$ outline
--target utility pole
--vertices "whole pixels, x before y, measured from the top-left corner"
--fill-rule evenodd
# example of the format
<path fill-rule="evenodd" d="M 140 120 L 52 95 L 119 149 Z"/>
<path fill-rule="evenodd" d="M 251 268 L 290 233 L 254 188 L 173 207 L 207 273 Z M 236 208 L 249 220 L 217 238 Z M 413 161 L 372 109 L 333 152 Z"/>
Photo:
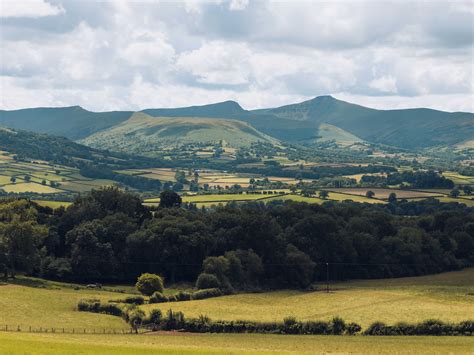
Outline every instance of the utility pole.
<path fill-rule="evenodd" d="M 326 266 L 326 275 L 327 287 L 326 289 L 328 294 L 329 292 L 329 264 L 327 261 Z"/>

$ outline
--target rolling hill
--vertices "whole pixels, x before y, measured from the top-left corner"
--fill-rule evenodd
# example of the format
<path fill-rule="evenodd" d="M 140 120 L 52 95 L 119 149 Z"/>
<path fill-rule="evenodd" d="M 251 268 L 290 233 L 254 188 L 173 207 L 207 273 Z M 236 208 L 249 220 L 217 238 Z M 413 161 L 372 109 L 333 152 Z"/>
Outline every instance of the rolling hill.
<path fill-rule="evenodd" d="M 259 142 L 264 142 L 276 144 L 277 140 L 260 132 L 248 124 L 237 120 L 204 118 L 196 117 L 153 117 L 141 112 L 132 115 L 132 117 L 118 125 L 92 135 L 80 141 L 87 146 L 151 156 L 156 152 L 161 151 L 165 148 L 171 146 L 178 147 L 184 144 L 193 143 L 213 144 L 220 141 L 225 145 L 236 147 L 248 146 L 252 143 Z"/>
<path fill-rule="evenodd" d="M 360 140 L 408 149 L 414 149 L 444 146 L 454 146 L 474 139 L 474 114 L 462 112 L 451 113 L 428 109 L 377 110 L 345 102 L 329 96 L 321 96 L 300 103 L 274 108 L 251 110 L 245 110 L 236 102 L 230 101 L 200 106 L 143 110 L 142 114 L 148 117 L 141 128 L 136 127 L 133 133 L 136 139 L 144 140 L 139 144 L 155 144 L 153 140 L 158 140 L 158 144 L 173 142 L 172 136 L 180 137 L 180 141 L 209 141 L 210 136 L 215 141 L 224 140 L 236 146 L 257 140 L 271 141 L 272 137 L 281 141 L 311 143 L 317 142 L 319 137 L 325 141 L 332 136 L 352 140 Z M 129 120 L 133 113 L 129 111 L 122 111 L 95 113 L 77 106 L 62 108 L 41 108 L 10 111 L 0 111 L 0 125 L 7 127 L 60 135 L 98 147 L 125 151 L 126 145 L 116 147 L 111 144 L 111 135 L 125 133 L 124 126 L 137 124 L 137 117 Z M 151 117 L 157 117 L 156 127 L 150 130 Z M 107 136 L 108 140 L 101 145 L 99 137 Z M 237 127 L 236 121 L 244 122 L 242 126 Z M 119 144 L 126 136 L 113 142 Z M 233 120 L 232 129 L 228 120 Z M 332 132 L 328 137 L 328 126 Z M 171 126 L 165 129 L 166 124 Z"/>
<path fill-rule="evenodd" d="M 377 143 L 406 148 L 422 148 L 426 147 L 451 145 L 474 138 L 474 114 L 461 112 L 451 113 L 422 108 L 418 109 L 383 110 L 372 109 L 338 100 L 330 96 L 321 96 L 298 104 L 283 106 L 278 108 L 253 111 L 254 113 L 277 116 L 282 119 L 292 119 L 296 121 L 312 123 L 317 130 L 321 124 L 328 124 L 342 129 L 369 142 Z"/>
<path fill-rule="evenodd" d="M 79 106 L 71 107 L 49 108 L 37 108 L 23 109 L 10 111 L 0 110 L 0 125 L 14 129 L 27 130 L 39 133 L 45 133 L 58 136 L 63 136 L 73 140 L 84 138 L 98 131 L 115 125 L 129 118 L 133 112 L 125 111 L 103 112 L 93 112 L 86 110 Z"/>

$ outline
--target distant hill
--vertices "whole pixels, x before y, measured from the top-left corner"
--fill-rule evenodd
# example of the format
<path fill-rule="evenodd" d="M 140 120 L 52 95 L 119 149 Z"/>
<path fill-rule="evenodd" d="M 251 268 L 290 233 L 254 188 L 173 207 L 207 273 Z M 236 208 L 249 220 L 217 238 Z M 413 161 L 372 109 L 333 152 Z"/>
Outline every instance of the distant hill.
<path fill-rule="evenodd" d="M 134 131 L 135 139 L 143 140 L 142 144 L 160 144 L 170 142 L 176 137 L 183 141 L 207 141 L 211 134 L 213 140 L 226 140 L 237 146 L 242 142 L 246 145 L 254 139 L 271 140 L 272 137 L 281 141 L 311 143 L 322 139 L 326 141 L 334 137 L 337 142 L 338 137 L 344 142 L 362 140 L 371 143 L 377 143 L 409 149 L 426 148 L 440 146 L 453 146 L 474 140 L 474 114 L 459 112 L 451 113 L 428 109 L 377 110 L 345 102 L 329 96 L 322 96 L 300 103 L 274 108 L 254 110 L 244 110 L 237 102 L 229 101 L 207 105 L 178 108 L 154 109 L 143 110 L 141 114 L 148 114 L 147 123 Z M 0 125 L 8 127 L 60 135 L 98 147 L 117 150 L 126 150 L 127 146 L 113 146 L 125 142 L 126 135 L 123 126 L 133 113 L 129 111 L 94 113 L 76 106 L 64 108 L 42 108 L 11 111 L 0 111 Z M 230 128 L 229 123 L 211 127 L 211 121 L 241 121 L 249 125 Z M 150 116 L 159 118 L 154 129 L 150 129 Z M 123 134 L 122 138 L 111 143 L 111 134 Z M 110 139 L 101 143 L 99 137 L 104 134 Z M 171 120 L 169 118 L 180 118 L 181 122 Z M 131 123 L 136 124 L 136 116 Z M 205 123 L 198 119 L 206 119 Z M 163 127 L 172 124 L 167 129 Z M 168 120 L 162 121 L 165 116 Z"/>
<path fill-rule="evenodd" d="M 133 112 L 125 111 L 103 112 L 93 112 L 86 110 L 79 106 L 56 108 L 36 108 L 16 110 L 10 111 L 0 110 L 0 125 L 15 129 L 27 130 L 39 133 L 46 133 L 59 136 L 63 136 L 73 140 L 84 138 L 98 131 L 115 125 L 129 118 Z"/>
<path fill-rule="evenodd" d="M 352 134 L 369 142 L 378 143 L 406 148 L 419 148 L 442 145 L 451 145 L 474 138 L 474 114 L 461 112 L 453 113 L 427 109 L 376 110 L 338 100 L 330 96 L 322 96 L 297 104 L 283 106 L 278 108 L 252 111 L 255 113 L 276 116 L 282 119 L 290 119 L 300 122 L 311 122 L 317 131 L 323 123 L 338 127 Z"/>
<path fill-rule="evenodd" d="M 248 146 L 256 142 L 278 143 L 277 140 L 260 132 L 248 124 L 237 120 L 204 118 L 196 117 L 153 117 L 141 112 L 132 115 L 132 117 L 118 125 L 92 135 L 80 141 L 88 146 L 137 154 L 142 154 L 152 156 L 154 152 L 158 152 L 169 146 L 179 147 L 184 144 L 191 143 L 215 144 L 221 141 L 226 145 L 236 147 Z"/>

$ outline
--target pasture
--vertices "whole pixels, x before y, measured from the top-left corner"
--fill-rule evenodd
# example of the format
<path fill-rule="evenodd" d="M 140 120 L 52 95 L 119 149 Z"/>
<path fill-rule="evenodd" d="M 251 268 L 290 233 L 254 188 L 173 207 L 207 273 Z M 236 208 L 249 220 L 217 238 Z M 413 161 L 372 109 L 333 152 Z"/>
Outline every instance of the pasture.
<path fill-rule="evenodd" d="M 367 191 L 371 191 L 375 193 L 374 198 L 383 200 L 387 199 L 391 193 L 395 193 L 398 199 L 404 199 L 419 198 L 440 197 L 444 195 L 438 192 L 430 191 L 401 190 L 397 189 L 371 188 L 339 188 L 337 189 L 330 189 L 330 191 L 336 192 L 342 194 L 358 196 L 366 196 Z"/>
<path fill-rule="evenodd" d="M 122 298 L 135 291 L 129 286 L 106 286 L 104 290 L 87 289 L 76 285 L 30 278 L 19 277 L 14 284 L 0 284 L 0 323 L 23 328 L 22 332 L 0 332 L 0 353 L 59 352 L 65 353 L 79 351 L 94 354 L 111 352 L 125 354 L 167 353 L 171 354 L 192 353 L 266 353 L 275 352 L 314 353 L 315 349 L 323 353 L 332 352 L 372 352 L 399 353 L 401 345 L 405 351 L 429 353 L 444 351 L 448 352 L 467 353 L 474 347 L 474 337 L 421 337 L 309 336 L 246 334 L 196 334 L 169 332 L 150 333 L 137 335 L 36 333 L 24 332 L 30 326 L 37 327 L 74 328 L 120 330 L 129 328 L 121 318 L 107 315 L 75 311 L 75 307 L 80 298 L 95 298 L 104 301 Z M 225 296 L 197 301 L 176 302 L 141 306 L 147 311 L 153 308 L 181 310 L 189 317 L 205 314 L 212 319 L 230 319 L 277 320 L 293 315 L 299 320 L 328 319 L 338 314 L 347 321 L 356 321 L 365 327 L 374 320 L 381 320 L 391 324 L 400 321 L 413 322 L 429 318 L 436 318 L 448 321 L 457 321 L 472 317 L 474 313 L 474 268 L 459 271 L 419 277 L 377 280 L 360 280 L 330 284 L 331 293 L 324 293 L 324 284 L 321 291 L 307 292 L 291 290 Z M 109 292 L 111 289 L 119 289 L 126 293 Z"/>
<path fill-rule="evenodd" d="M 330 293 L 325 293 L 325 285 L 319 285 L 320 291 L 308 292 L 289 290 L 260 293 L 252 293 L 232 295 L 202 300 L 147 305 L 141 306 L 148 311 L 156 307 L 164 311 L 171 309 L 182 312 L 191 317 L 197 317 L 202 313 L 213 319 L 232 320 L 240 319 L 260 321 L 281 321 L 284 317 L 293 316 L 302 321 L 317 320 L 328 320 L 335 316 L 339 316 L 350 322 L 356 322 L 366 327 L 375 321 L 382 321 L 391 324 L 401 321 L 408 322 L 415 322 L 433 318 L 449 321 L 460 321 L 471 317 L 474 312 L 474 268 L 465 270 L 429 276 L 394 279 L 353 281 L 330 284 Z"/>
<path fill-rule="evenodd" d="M 8 193 L 27 193 L 46 194 L 86 192 L 102 186 L 109 186 L 115 184 L 112 180 L 91 179 L 87 178 L 79 174 L 79 170 L 74 168 L 49 163 L 40 161 L 33 162 L 17 162 L 7 155 L 1 155 L 2 159 L 2 164 L 0 164 L 0 189 Z"/>
<path fill-rule="evenodd" d="M 456 184 L 459 185 L 473 185 L 474 183 L 474 177 L 472 176 L 467 176 L 459 174 L 455 172 L 451 172 L 447 171 L 442 173 L 442 175 L 451 180 Z"/>
<path fill-rule="evenodd" d="M 204 169 L 199 171 L 198 183 L 201 187 L 206 184 L 212 187 L 221 187 L 223 188 L 238 184 L 244 188 L 249 186 L 249 182 L 251 178 L 257 179 L 263 179 L 264 177 L 256 175 L 241 173 L 229 173 L 224 171 Z M 119 170 L 115 172 L 130 175 L 135 175 L 153 179 L 157 179 L 163 182 L 169 181 L 174 182 L 176 181 L 175 177 L 176 171 L 184 171 L 188 180 L 194 179 L 194 174 L 189 175 L 189 172 L 184 169 L 158 168 L 154 168 L 150 169 L 137 169 Z M 278 182 L 278 181 L 289 184 L 295 184 L 299 181 L 293 178 L 289 178 L 272 176 L 267 176 L 268 180 L 272 182 Z"/>
<path fill-rule="evenodd" d="M 261 354 L 280 353 L 303 354 L 348 353 L 369 353 L 400 354 L 401 349 L 408 353 L 446 353 L 467 354 L 471 353 L 474 346 L 474 339 L 470 337 L 430 337 L 426 336 L 410 337 L 315 336 L 242 334 L 200 334 L 178 333 L 156 333 L 136 335 L 89 335 L 10 333 L 0 332 L 0 353 L 71 353 L 104 354 L 115 353 L 127 355 L 138 354 L 167 354 L 171 355 L 186 354 L 207 354 L 211 353 L 222 354 Z"/>

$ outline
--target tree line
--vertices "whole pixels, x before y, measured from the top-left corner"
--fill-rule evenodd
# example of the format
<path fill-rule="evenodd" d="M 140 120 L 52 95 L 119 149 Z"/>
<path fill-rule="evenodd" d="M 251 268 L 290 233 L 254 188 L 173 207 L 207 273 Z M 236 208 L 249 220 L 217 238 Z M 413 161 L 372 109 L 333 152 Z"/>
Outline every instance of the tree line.
<path fill-rule="evenodd" d="M 161 206 L 154 209 L 145 207 L 137 196 L 110 187 L 97 190 L 77 198 L 71 206 L 53 210 L 23 199 L 5 199 L 0 201 L 0 272 L 11 275 L 19 271 L 48 278 L 86 282 L 109 281 L 129 281 L 146 272 L 162 275 L 167 282 L 197 282 L 198 288 L 245 289 L 278 288 L 303 288 L 318 280 L 332 279 L 377 278 L 421 275 L 457 269 L 474 264 L 474 210 L 459 204 L 445 204 L 435 200 L 417 201 L 396 201 L 383 206 L 345 202 L 328 202 L 323 205 L 289 202 L 231 204 L 209 209 L 199 209 L 191 204 L 181 205 L 180 197 L 171 191 L 164 192 Z"/>

